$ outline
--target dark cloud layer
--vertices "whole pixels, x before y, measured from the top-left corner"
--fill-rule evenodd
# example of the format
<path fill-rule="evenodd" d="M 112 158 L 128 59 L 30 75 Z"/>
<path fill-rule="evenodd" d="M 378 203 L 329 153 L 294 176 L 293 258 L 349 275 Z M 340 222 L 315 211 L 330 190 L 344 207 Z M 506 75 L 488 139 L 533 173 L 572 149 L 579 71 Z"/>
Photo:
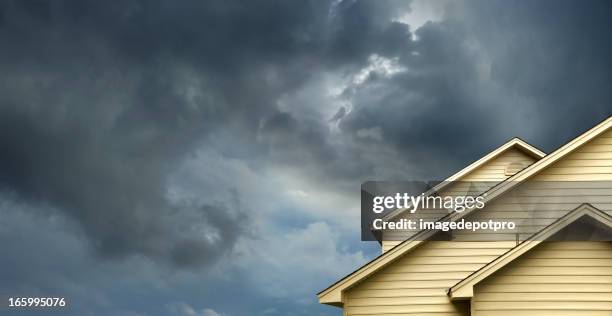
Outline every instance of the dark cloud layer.
<path fill-rule="evenodd" d="M 310 182 L 339 196 L 357 194 L 359 182 L 368 179 L 441 178 L 515 135 L 549 151 L 612 113 L 611 57 L 612 6 L 606 1 L 539 1 L 535 2 L 477 1 L 449 3 L 443 16 L 419 26 L 404 18 L 412 5 L 406 1 L 346 1 L 120 1 L 0 1 L 0 186 L 23 203 L 63 215 L 74 222 L 96 253 L 105 258 L 142 257 L 174 267 L 208 267 L 230 253 L 242 238 L 254 238 L 251 227 L 236 219 L 249 218 L 265 222 L 236 189 L 225 199 L 216 186 L 191 189 L 201 192 L 201 200 L 174 198 L 168 179 L 202 148 L 224 159 L 241 161 L 255 173 L 276 168 L 291 171 L 295 181 Z M 204 160 L 199 165 L 206 169 L 212 162 Z"/>
<path fill-rule="evenodd" d="M 304 82 L 321 63 L 338 67 L 371 54 L 367 43 L 351 36 L 353 26 L 359 26 L 377 41 L 376 51 L 397 51 L 398 36 L 405 36 L 401 28 L 379 22 L 371 13 L 389 14 L 373 4 L 353 5 L 338 9 L 338 22 L 328 20 L 330 5 L 323 2 L 266 2 L 257 4 L 220 1 L 207 2 L 189 1 L 178 4 L 128 1 L 124 3 L 17 1 L 3 3 L 1 37 L 5 47 L 0 54 L 2 91 L 0 99 L 0 143 L 5 153 L 0 159 L 0 180 L 7 189 L 17 191 L 23 198 L 57 207 L 78 221 L 101 253 L 112 255 L 139 253 L 158 258 L 170 258 L 179 263 L 206 263 L 226 251 L 243 231 L 231 224 L 240 211 L 208 205 L 189 210 L 169 204 L 165 196 L 165 179 L 182 158 L 201 144 L 212 130 L 231 127 L 240 136 L 250 138 L 262 118 L 265 122 L 262 133 L 276 139 L 271 145 L 282 145 L 282 138 L 295 133 L 307 133 L 290 140 L 292 146 L 306 145 L 318 151 L 325 146 L 325 135 L 316 128 L 305 126 L 273 107 L 276 98 Z M 194 221 L 208 223 L 202 230 L 222 232 L 224 236 L 213 244 L 200 236 L 203 232 L 187 227 Z M 261 81 L 271 71 L 278 79 Z M 334 23 L 335 31 L 326 31 L 328 23 Z M 190 230 L 197 231 L 193 236 L 183 236 Z M 323 153 L 315 157 L 323 159 L 328 156 Z M 282 129 L 295 129 L 288 133 Z"/>

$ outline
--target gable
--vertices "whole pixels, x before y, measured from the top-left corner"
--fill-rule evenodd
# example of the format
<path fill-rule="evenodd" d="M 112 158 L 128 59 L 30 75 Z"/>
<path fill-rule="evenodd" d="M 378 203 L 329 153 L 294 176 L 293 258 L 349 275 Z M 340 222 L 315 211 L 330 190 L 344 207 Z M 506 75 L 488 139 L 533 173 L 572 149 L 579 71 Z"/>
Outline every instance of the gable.
<path fill-rule="evenodd" d="M 449 296 L 453 299 L 465 299 L 473 296 L 473 288 L 475 285 L 489 277 L 501 269 L 538 246 L 545 241 L 555 237 L 566 228 L 577 221 L 581 220 L 586 216 L 604 225 L 608 230 L 612 229 L 612 216 L 588 204 L 583 204 L 548 226 L 514 248 L 456 284 L 449 291 Z"/>
<path fill-rule="evenodd" d="M 525 316 L 540 315 L 612 315 L 612 242 L 591 241 L 569 242 L 556 242 L 546 241 L 534 248 L 481 282 L 474 286 L 474 295 L 471 300 L 472 316 L 501 315 Z"/>
<path fill-rule="evenodd" d="M 509 178 L 512 174 L 507 173 L 508 169 L 515 166 L 522 169 L 530 165 L 537 160 L 533 155 L 529 155 L 519 148 L 514 146 L 509 148 L 494 158 L 475 169 L 460 179 L 460 181 L 471 182 L 499 182 Z"/>

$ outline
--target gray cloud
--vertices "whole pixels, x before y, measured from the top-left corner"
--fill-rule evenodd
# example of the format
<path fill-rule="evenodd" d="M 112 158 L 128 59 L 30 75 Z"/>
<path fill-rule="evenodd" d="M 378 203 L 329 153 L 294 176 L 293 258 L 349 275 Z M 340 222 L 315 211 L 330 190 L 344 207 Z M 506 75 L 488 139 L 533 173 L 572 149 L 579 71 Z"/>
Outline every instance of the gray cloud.
<path fill-rule="evenodd" d="M 0 142 L 7 153 L 0 158 L 0 179 L 7 188 L 15 190 L 28 199 L 52 203 L 77 218 L 102 253 L 119 254 L 135 251 L 162 257 L 182 252 L 174 240 L 192 246 L 195 241 L 176 238 L 176 227 L 167 224 L 167 217 L 183 212 L 200 214 L 205 221 L 215 221 L 210 214 L 228 214 L 211 206 L 177 212 L 164 196 L 166 178 L 186 154 L 203 145 L 211 132 L 222 129 L 252 145 L 250 157 L 264 159 L 272 153 L 273 161 L 321 169 L 321 177 L 333 172 L 353 181 L 377 175 L 376 160 L 363 159 L 346 168 L 345 156 L 358 155 L 375 141 L 398 159 L 409 151 L 417 160 L 453 153 L 458 156 L 422 167 L 419 177 L 445 175 L 438 165 L 468 161 L 485 149 L 514 135 L 541 139 L 540 132 L 554 130 L 548 122 L 524 135 L 516 124 L 553 111 L 563 112 L 562 122 L 579 119 L 580 127 L 607 114 L 609 93 L 601 83 L 609 81 L 605 66 L 608 47 L 593 50 L 581 33 L 586 23 L 602 33 L 602 19 L 573 17 L 561 25 L 551 16 L 539 17 L 541 10 L 505 9 L 504 4 L 478 3 L 450 13 L 446 22 L 426 24 L 415 32 L 419 40 L 412 38 L 409 25 L 394 21 L 408 9 L 406 3 L 344 2 L 333 5 L 319 2 L 277 3 L 186 2 L 180 5 L 135 1 L 115 4 L 25 1 L 3 3 L 2 9 L 2 33 L 7 48 L 0 55 L 2 89 Z M 343 105 L 331 110 L 333 117 L 304 116 L 300 109 L 327 105 L 309 105 L 310 100 L 291 100 L 288 109 L 277 108 L 278 99 L 301 90 L 317 71 L 345 76 L 367 67 L 373 55 L 393 61 L 406 70 L 388 77 L 372 69 L 365 81 L 347 85 L 339 98 L 352 104 L 349 111 Z M 357 137 L 358 132 L 378 127 L 386 139 Z M 331 142 L 329 117 L 340 127 L 339 141 Z M 577 116 L 568 114 L 578 103 L 594 105 Z M 504 10 L 503 19 L 489 20 L 487 12 Z M 558 17 L 563 18 L 572 4 L 565 4 Z M 517 24 L 535 36 L 515 31 Z M 577 44 L 560 50 L 567 41 Z M 222 226 L 224 233 L 236 229 Z M 216 222 L 230 222 L 231 216 Z M 587 73 L 593 80 L 583 80 Z M 569 87 L 572 81 L 579 89 Z"/>
<path fill-rule="evenodd" d="M 376 52 L 399 52 L 398 37 L 408 34 L 405 27 L 379 22 L 392 13 L 389 7 L 370 4 L 341 5 L 333 17 L 329 14 L 330 4 L 318 2 L 294 4 L 275 2 L 259 4 L 216 2 L 186 2 L 182 4 L 135 2 L 115 4 L 25 1 L 3 3 L 0 10 L 4 18 L 0 33 L 8 48 L 0 53 L 2 93 L 0 99 L 0 144 L 7 153 L 0 158 L 0 184 L 34 203 L 47 203 L 63 211 L 76 220 L 101 254 L 113 256 L 140 254 L 181 264 L 205 264 L 231 250 L 234 243 L 244 231 L 230 222 L 247 214 L 223 205 L 180 206 L 171 204 L 166 197 L 166 179 L 188 154 L 205 144 L 212 131 L 229 128 L 231 134 L 260 144 L 250 156 L 267 155 L 274 150 L 278 159 L 289 162 L 301 156 L 293 148 L 307 146 L 309 155 L 296 160 L 309 160 L 309 164 L 335 158 L 334 150 L 326 139 L 326 132 L 314 120 L 306 121 L 278 111 L 273 104 L 280 96 L 298 88 L 318 66 L 349 67 L 371 53 L 365 42 L 354 40 L 351 29 L 356 23 L 376 41 Z M 223 235 L 213 240 L 205 237 L 210 230 Z M 283 146 L 290 147 L 281 152 L 276 149 Z"/>

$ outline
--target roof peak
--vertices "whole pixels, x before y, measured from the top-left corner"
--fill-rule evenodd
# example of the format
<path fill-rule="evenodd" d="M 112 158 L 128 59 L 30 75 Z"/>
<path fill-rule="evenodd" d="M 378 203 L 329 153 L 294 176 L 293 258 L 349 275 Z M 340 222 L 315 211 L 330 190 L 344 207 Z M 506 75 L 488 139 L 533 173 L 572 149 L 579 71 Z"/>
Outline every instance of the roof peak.
<path fill-rule="evenodd" d="M 547 154 L 518 137 L 515 136 L 484 156 L 447 178 L 431 189 L 423 194 L 428 195 L 434 192 L 438 192 L 451 182 L 459 180 L 502 154 L 512 148 L 518 148 L 523 152 L 536 159 L 536 161 L 546 156 Z M 405 211 L 407 209 L 397 209 L 384 216 L 384 220 L 392 219 Z"/>

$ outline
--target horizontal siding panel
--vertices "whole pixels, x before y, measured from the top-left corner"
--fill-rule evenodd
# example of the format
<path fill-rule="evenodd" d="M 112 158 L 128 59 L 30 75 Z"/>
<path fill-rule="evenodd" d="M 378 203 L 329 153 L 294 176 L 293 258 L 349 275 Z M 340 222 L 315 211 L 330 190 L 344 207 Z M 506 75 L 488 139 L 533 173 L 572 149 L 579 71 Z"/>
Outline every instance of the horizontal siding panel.
<path fill-rule="evenodd" d="M 428 289 L 444 287 L 450 287 L 462 279 L 454 279 L 452 280 L 446 280 L 424 281 L 380 281 L 368 280 L 367 283 L 368 284 L 367 288 L 370 289 Z"/>
<path fill-rule="evenodd" d="M 519 240 L 523 240 L 527 238 L 533 234 L 529 233 L 518 234 L 514 232 L 512 233 L 508 233 L 504 234 L 500 233 L 483 233 L 481 232 L 477 234 L 464 233 L 460 234 L 456 233 L 453 236 L 453 240 L 460 241 L 479 241 L 483 242 L 502 241 L 510 241 L 514 242 L 519 235 Z"/>
<path fill-rule="evenodd" d="M 608 159 L 587 159 L 589 160 L 583 159 L 565 159 L 555 164 L 556 167 L 597 167 L 597 166 L 601 167 L 612 166 L 612 162 Z"/>
<path fill-rule="evenodd" d="M 475 264 L 450 264 L 428 265 L 427 264 L 421 265 L 403 265 L 391 266 L 385 270 L 385 273 L 398 273 L 421 272 L 460 272 L 473 271 L 477 270 L 483 266 L 483 263 L 479 263 Z"/>
<path fill-rule="evenodd" d="M 490 249 L 496 249 L 499 251 L 510 248 L 514 247 L 516 243 L 504 241 L 498 242 L 458 242 L 452 241 L 454 242 L 438 243 L 433 243 L 428 245 L 428 249 Z"/>
<path fill-rule="evenodd" d="M 565 258 L 561 259 L 557 258 L 541 258 L 537 259 L 533 259 L 525 260 L 521 266 L 526 267 L 530 266 L 539 267 L 544 266 L 549 267 L 553 266 L 562 267 L 594 267 L 592 266 L 601 267 L 612 266 L 612 259 L 608 258 L 608 259 L 579 258 Z"/>
<path fill-rule="evenodd" d="M 511 192 L 507 196 L 508 198 L 525 197 L 553 197 L 562 195 L 565 196 L 579 197 L 590 196 L 603 196 L 610 195 L 612 183 L 605 183 L 610 187 L 601 187 L 605 184 L 602 184 L 598 187 L 587 187 L 577 183 L 573 188 L 557 188 L 537 187 L 527 188 Z"/>
<path fill-rule="evenodd" d="M 564 175 L 579 174 L 608 174 L 612 173 L 612 166 L 579 166 L 579 168 L 573 167 L 552 167 L 547 170 L 546 174 Z"/>
<path fill-rule="evenodd" d="M 454 272 L 416 272 L 412 273 L 407 272 L 399 273 L 388 273 L 386 272 L 377 274 L 376 276 L 372 278 L 372 281 L 391 281 L 395 280 L 400 281 L 423 281 L 446 280 L 460 280 L 468 276 L 472 272 L 468 271 L 458 272 L 452 271 Z"/>
<path fill-rule="evenodd" d="M 565 241 L 561 242 L 546 242 L 539 245 L 539 250 L 564 250 L 562 251 L 571 250 L 586 250 L 588 249 L 593 250 L 597 250 L 612 251 L 612 246 L 611 242 L 607 242 L 583 241 Z"/>
<path fill-rule="evenodd" d="M 535 276 L 539 275 L 544 276 L 551 276 L 549 275 L 557 276 L 582 275 L 593 276 L 597 276 L 602 274 L 602 269 L 599 267 L 589 267 L 577 266 L 571 267 L 566 266 L 560 267 L 552 266 L 545 266 L 543 267 L 518 267 L 507 272 L 507 275 L 516 275 Z"/>
<path fill-rule="evenodd" d="M 502 219 L 507 220 L 516 220 L 539 219 L 553 219 L 555 220 L 570 212 L 567 210 L 560 210 L 559 206 L 555 205 L 554 210 L 513 210 L 510 208 L 503 210 L 495 209 L 497 210 L 491 210 L 485 214 L 476 214 L 468 218 L 471 220 L 482 220 L 497 216 Z"/>
<path fill-rule="evenodd" d="M 563 175 L 547 174 L 543 174 L 536 177 L 531 181 L 612 181 L 612 174 L 579 174 Z"/>
<path fill-rule="evenodd" d="M 467 315 L 467 314 L 459 312 L 429 312 L 425 313 L 386 313 L 366 314 L 362 313 L 356 314 L 347 314 L 348 316 L 352 315 L 367 316 L 430 316 L 428 315 L 437 316 L 452 316 Z"/>
<path fill-rule="evenodd" d="M 478 286 L 478 293 L 515 293 L 536 292 L 559 293 L 605 293 L 612 292 L 612 284 L 569 283 L 547 283 L 531 284 L 527 287 L 523 284 L 496 284 L 486 283 Z"/>
<path fill-rule="evenodd" d="M 612 144 L 604 144 L 592 143 L 592 142 L 584 146 L 582 150 L 579 151 L 582 153 L 600 153 L 598 152 L 607 153 L 612 153 Z"/>
<path fill-rule="evenodd" d="M 541 258 L 535 259 L 525 259 L 523 266 L 542 266 L 549 267 L 553 266 L 562 267 L 608 267 L 612 266 L 612 259 L 608 258 L 609 259 L 579 258 Z"/>
<path fill-rule="evenodd" d="M 570 211 L 496 211 L 495 215 L 500 217 L 497 217 L 506 221 L 512 221 L 518 224 L 530 226 L 547 226 L 561 217 L 565 215 Z M 484 220 L 486 219 L 479 216 L 475 216 L 474 220 Z"/>
<path fill-rule="evenodd" d="M 446 295 L 447 287 L 439 287 L 441 288 L 417 289 L 351 289 L 350 296 L 351 300 L 358 298 L 368 298 L 391 297 L 411 297 L 434 296 L 441 296 Z"/>
<path fill-rule="evenodd" d="M 457 230 L 453 231 L 453 236 L 455 238 L 461 235 L 470 236 L 476 236 L 481 234 L 494 235 L 501 235 L 505 234 L 509 236 L 513 236 L 520 233 L 529 236 L 541 230 L 545 225 L 518 225 L 513 229 L 500 229 L 496 230 L 488 229 L 480 229 L 475 231 L 469 230 Z M 505 239 L 506 240 L 511 240 L 515 238 Z"/>
<path fill-rule="evenodd" d="M 488 263 L 499 256 L 473 256 L 451 257 L 427 257 L 411 256 L 405 260 L 402 260 L 402 265 L 407 265 L 416 264 L 420 265 L 424 264 L 433 265 L 437 265 L 441 264 L 446 265 L 450 264 L 483 263 Z"/>
<path fill-rule="evenodd" d="M 512 191 L 506 193 L 506 196 L 514 194 L 517 190 L 522 190 L 559 189 L 592 188 L 608 188 L 612 187 L 612 181 L 529 181 L 523 183 L 517 188 Z"/>
<path fill-rule="evenodd" d="M 557 301 L 534 301 L 524 302 L 520 301 L 508 302 L 498 301 L 496 302 L 478 302 L 477 306 L 474 310 L 494 310 L 498 311 L 505 310 L 551 310 L 585 310 L 612 311 L 612 301 L 586 302 L 565 301 L 561 302 Z"/>
<path fill-rule="evenodd" d="M 596 258 L 601 259 L 608 258 L 612 258 L 612 251 L 608 250 L 579 250 L 565 251 L 545 250 L 526 254 L 525 258 Z"/>
<path fill-rule="evenodd" d="M 592 159 L 610 159 L 612 156 L 612 152 L 589 152 L 579 151 L 574 153 L 567 156 L 566 159 L 580 160 L 585 159 L 587 160 Z"/>
<path fill-rule="evenodd" d="M 425 257 L 446 257 L 469 256 L 498 256 L 504 253 L 507 249 L 491 248 L 480 248 L 476 249 L 472 248 L 455 249 L 451 248 L 452 249 L 428 249 L 420 251 L 418 255 Z"/>
<path fill-rule="evenodd" d="M 498 181 L 467 181 L 459 180 L 459 181 L 451 183 L 447 186 L 441 191 L 442 195 L 450 193 L 468 192 L 475 188 L 484 187 L 489 187 L 500 182 Z"/>
<path fill-rule="evenodd" d="M 580 293 L 570 292 L 561 293 L 557 292 L 555 293 L 547 292 L 549 293 L 529 292 L 522 292 L 518 293 L 479 293 L 477 298 L 473 301 L 482 302 L 494 302 L 519 301 L 523 302 L 536 301 L 577 301 L 581 302 L 600 301 L 608 301 L 612 296 L 612 292 L 584 292 Z"/>
<path fill-rule="evenodd" d="M 476 252 L 481 250 L 486 249 L 495 255 L 503 253 L 508 250 L 506 249 L 515 247 L 516 243 L 513 239 L 512 241 L 489 241 L 485 242 L 465 241 L 464 242 L 458 241 L 453 241 L 453 245 L 428 246 L 432 251 L 437 250 L 443 251 L 451 249 L 456 252 L 465 249 L 472 249 Z M 383 241 L 383 248 L 386 251 L 396 246 L 402 242 L 400 241 Z"/>
<path fill-rule="evenodd" d="M 451 304 L 412 304 L 410 305 L 401 305 L 371 306 L 355 306 L 353 307 L 349 306 L 345 308 L 348 314 L 351 315 L 368 314 L 379 313 L 383 308 L 385 313 L 420 313 L 443 312 L 452 312 L 457 311 L 457 308 Z"/>
<path fill-rule="evenodd" d="M 552 316 L 550 315 L 557 316 L 610 316 L 610 311 L 596 311 L 574 310 L 544 310 L 536 311 L 538 310 L 528 311 L 519 311 L 515 310 L 509 311 L 499 311 L 480 311 L 475 315 L 482 316 Z"/>
<path fill-rule="evenodd" d="M 423 296 L 413 297 L 409 296 L 399 297 L 391 297 L 369 298 L 354 298 L 347 302 L 346 306 L 351 307 L 374 306 L 386 306 L 409 305 L 416 305 L 449 304 L 450 302 L 448 296 L 444 295 L 439 295 L 437 296 Z"/>
<path fill-rule="evenodd" d="M 595 276 L 578 276 L 574 275 L 568 276 L 527 276 L 505 275 L 495 277 L 495 282 L 498 284 L 532 284 L 545 283 L 552 284 L 556 283 L 565 284 L 579 284 L 583 283 L 596 284 L 612 284 L 612 275 L 606 276 L 601 275 Z"/>

